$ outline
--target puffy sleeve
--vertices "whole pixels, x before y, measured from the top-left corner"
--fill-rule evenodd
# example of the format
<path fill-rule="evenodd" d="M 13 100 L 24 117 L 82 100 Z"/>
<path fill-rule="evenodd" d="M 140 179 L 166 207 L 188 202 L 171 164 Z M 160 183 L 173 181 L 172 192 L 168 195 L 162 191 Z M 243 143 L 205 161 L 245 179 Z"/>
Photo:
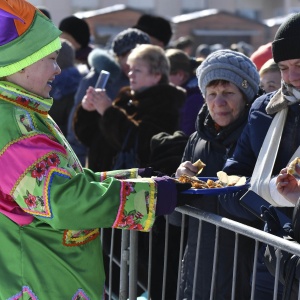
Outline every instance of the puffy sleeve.
<path fill-rule="evenodd" d="M 110 227 L 145 231 L 149 231 L 154 221 L 157 195 L 157 185 L 153 179 L 138 178 L 138 169 L 109 172 L 95 173 L 90 170 L 81 168 L 70 154 L 66 144 L 62 144 L 45 134 L 33 134 L 14 140 L 4 149 L 0 158 L 0 168 L 6 172 L 1 172 L 0 186 L 2 194 L 6 196 L 6 200 L 10 205 L 1 201 L 0 211 L 22 226 L 22 215 L 40 219 L 47 223 L 52 227 L 59 230 L 69 229 L 76 230 Z M 13 218 L 14 213 L 18 218 Z"/>

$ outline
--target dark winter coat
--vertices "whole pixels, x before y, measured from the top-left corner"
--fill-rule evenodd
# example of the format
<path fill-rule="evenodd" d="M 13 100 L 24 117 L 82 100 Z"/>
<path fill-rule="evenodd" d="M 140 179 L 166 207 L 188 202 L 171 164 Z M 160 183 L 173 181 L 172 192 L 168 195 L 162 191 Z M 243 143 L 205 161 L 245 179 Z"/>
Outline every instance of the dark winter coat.
<path fill-rule="evenodd" d="M 123 142 L 130 128 L 132 132 L 127 148 L 131 147 L 135 144 L 137 136 L 137 152 L 141 167 L 145 166 L 149 163 L 150 155 L 150 143 L 152 136 L 163 131 L 171 134 L 179 128 L 179 110 L 185 99 L 185 93 L 183 89 L 167 84 L 162 84 L 151 87 L 137 93 L 133 96 L 129 87 L 122 88 L 113 105 L 106 110 L 103 117 L 96 112 L 88 112 L 79 107 L 74 125 L 75 131 L 80 141 L 89 147 L 89 167 L 93 170 L 107 170 L 112 168 L 115 155 L 120 151 Z"/>
<path fill-rule="evenodd" d="M 79 106 L 74 119 L 74 129 L 78 139 L 89 148 L 88 165 L 90 169 L 100 171 L 111 170 L 113 165 L 115 156 L 120 149 L 129 129 L 132 128 L 132 134 L 127 148 L 134 145 L 136 136 L 138 143 L 138 156 L 141 167 L 148 165 L 150 160 L 150 143 L 152 136 L 161 132 L 165 132 L 171 134 L 179 128 L 179 111 L 185 99 L 185 93 L 183 89 L 170 85 L 155 85 L 138 93 L 133 96 L 129 87 L 122 88 L 119 94 L 113 102 L 113 106 L 107 109 L 102 116 L 96 112 L 88 112 Z M 139 233 L 139 254 L 138 273 L 139 279 L 145 286 L 147 283 L 148 235 L 144 233 Z M 111 236 L 110 229 L 103 230 L 103 239 L 104 259 L 107 264 L 107 254 L 109 253 L 111 244 Z M 118 260 L 120 256 L 121 231 L 115 231 L 114 236 L 114 240 L 115 250 L 114 255 Z M 114 282 L 118 282 L 119 278 L 118 270 L 113 271 Z M 155 228 L 160 227 L 160 233 L 164 229 L 155 222 Z"/>
<path fill-rule="evenodd" d="M 276 111 L 281 109 L 281 105 L 284 101 L 274 103 L 274 93 L 269 93 L 258 98 L 253 104 L 250 111 L 247 124 L 243 132 L 232 157 L 225 164 L 224 171 L 230 174 L 251 176 L 262 144 Z M 300 107 L 298 103 L 289 106 L 288 112 L 282 135 L 281 141 L 273 170 L 273 175 L 278 174 L 281 169 L 285 167 L 292 156 L 300 144 Z M 258 266 L 256 282 L 256 290 L 264 293 L 263 299 L 272 299 L 274 283 L 274 278 L 269 273 L 264 265 L 262 254 L 261 252 L 258 259 Z M 239 199 L 243 195 L 240 193 L 231 197 L 228 195 L 224 198 L 220 198 L 222 204 L 229 212 L 246 220 L 255 220 L 254 216 L 239 204 Z M 266 107 L 270 101 L 274 114 L 267 115 Z M 292 208 L 278 208 L 291 217 Z M 280 287 L 279 291 L 282 291 L 282 287 Z"/>
<path fill-rule="evenodd" d="M 186 100 L 180 112 L 180 130 L 184 132 L 188 136 L 192 134 L 195 130 L 196 121 L 198 113 L 204 102 L 204 100 L 199 88 L 197 78 L 194 74 L 182 87 L 186 90 Z"/>
<path fill-rule="evenodd" d="M 52 84 L 52 89 L 50 94 L 53 99 L 53 104 L 49 112 L 49 114 L 54 120 L 58 125 L 65 136 L 67 136 L 68 123 L 68 119 L 72 108 L 74 104 L 74 97 L 77 90 L 79 84 L 82 78 L 82 75 L 76 67 L 70 67 L 62 70 L 60 74 L 56 76 L 56 77 Z"/>
<path fill-rule="evenodd" d="M 197 131 L 190 136 L 182 161 L 194 161 L 200 159 L 207 164 L 202 172 L 200 177 L 216 177 L 216 173 L 222 169 L 227 158 L 231 156 L 235 147 L 237 141 L 247 121 L 248 108 L 240 118 L 219 132 L 216 131 L 213 120 L 208 115 L 207 105 L 204 104 L 198 116 L 197 123 Z M 196 295 L 195 299 L 209 299 L 211 282 L 215 236 L 215 226 L 208 223 L 202 223 L 201 240 L 199 260 L 196 288 Z M 218 275 L 216 281 L 215 299 L 230 299 L 232 274 L 234 248 L 234 234 L 221 228 L 220 233 L 219 247 L 221 250 L 218 257 L 219 261 L 217 269 Z M 181 295 L 180 299 L 192 299 L 193 284 L 199 221 L 194 218 L 190 218 L 188 226 L 188 239 L 183 262 L 183 271 L 181 279 Z M 226 217 L 233 218 L 219 204 L 217 196 L 194 196 L 189 200 L 189 204 L 194 207 Z M 238 281 L 236 295 L 238 299 L 247 299 L 247 292 L 249 292 L 250 286 L 249 282 L 239 281 L 239 279 L 246 277 L 237 275 Z M 245 266 L 243 264 L 239 263 L 240 266 Z"/>
<path fill-rule="evenodd" d="M 298 299 L 299 288 L 300 276 L 300 259 L 298 256 L 285 252 L 281 252 L 281 266 L 285 266 L 280 269 L 281 274 L 280 275 L 281 281 L 285 286 L 285 291 L 284 295 L 283 300 L 294 300 Z M 300 201 L 298 201 L 294 208 L 292 226 L 292 237 L 294 242 L 300 244 Z M 274 255 L 273 257 L 274 261 L 276 259 Z M 266 258 L 269 259 L 269 257 Z"/>
<path fill-rule="evenodd" d="M 264 261 L 269 271 L 275 278 L 277 262 L 279 265 L 279 280 L 283 285 L 283 291 L 282 300 L 297 300 L 298 296 L 300 276 L 300 260 L 299 256 L 289 252 L 284 251 L 270 245 L 263 245 L 264 257 Z M 298 201 L 295 206 L 293 214 L 292 222 L 286 223 L 279 226 L 275 223 L 268 221 L 265 226 L 265 231 L 269 232 L 291 242 L 295 243 L 300 244 L 300 201 Z M 275 216 L 273 211 L 272 213 L 273 217 Z"/>
<path fill-rule="evenodd" d="M 184 151 L 189 137 L 181 131 L 175 131 L 173 135 L 168 133 L 164 132 L 159 133 L 153 136 L 151 140 L 150 149 L 151 153 L 149 165 L 155 170 L 167 175 L 172 176 L 176 171 L 181 162 Z"/>
<path fill-rule="evenodd" d="M 258 155 L 269 127 L 275 114 L 269 115 L 266 111 L 266 107 L 272 97 L 276 93 L 270 93 L 257 98 L 249 111 L 248 122 L 238 142 L 232 157 L 228 159 L 223 170 L 229 174 L 241 175 L 251 177 Z M 282 168 L 284 168 L 300 144 L 300 109 L 299 102 L 290 106 L 289 107 L 287 116 L 283 131 L 281 141 L 272 174 L 274 175 L 278 174 Z M 239 202 L 240 195 L 229 202 L 228 199 L 223 199 L 222 203 L 223 203 L 227 210 L 233 214 L 249 220 L 254 220 L 254 216 L 241 206 Z M 291 208 L 287 210 L 291 212 Z"/>
<path fill-rule="evenodd" d="M 68 121 L 68 132 L 67 139 L 69 143 L 79 159 L 83 166 L 85 164 L 88 150 L 86 146 L 81 143 L 76 137 L 73 126 L 74 116 L 77 109 L 86 93 L 89 86 L 93 86 L 94 87 L 96 83 L 101 70 L 106 70 L 110 72 L 110 76 L 106 86 L 106 90 L 107 94 L 111 99 L 115 98 L 121 87 L 127 86 L 129 84 L 129 80 L 127 76 L 122 72 L 117 62 L 111 61 L 110 59 L 101 57 L 101 51 L 97 52 L 97 50 L 93 55 L 89 57 L 91 68 L 87 75 L 81 80 L 74 98 L 74 104 L 70 113 Z"/>

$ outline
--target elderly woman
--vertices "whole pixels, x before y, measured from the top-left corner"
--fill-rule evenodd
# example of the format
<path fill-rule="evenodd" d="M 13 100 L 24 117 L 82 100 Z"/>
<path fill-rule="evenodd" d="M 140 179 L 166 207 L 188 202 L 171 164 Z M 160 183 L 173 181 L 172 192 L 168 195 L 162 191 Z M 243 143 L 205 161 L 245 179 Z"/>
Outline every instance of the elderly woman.
<path fill-rule="evenodd" d="M 96 173 L 82 167 L 78 159 L 58 127 L 48 113 L 53 101 L 49 94 L 52 82 L 61 71 L 57 63 L 57 58 L 61 44 L 60 37 L 61 31 L 56 28 L 51 21 L 32 5 L 22 0 L 0 0 L 0 27 L 6 29 L 1 31 L 0 92 L 0 124 L 1 128 L 0 145 L 0 183 L 0 238 L 1 242 L 0 259 L 0 283 L 0 299 L 102 299 L 104 292 L 104 275 L 101 244 L 99 238 L 99 228 L 108 227 L 149 231 L 154 221 L 154 216 L 173 211 L 176 199 L 176 186 L 172 178 L 137 178 L 141 170 L 135 169 L 101 173 Z M 161 192 L 166 192 L 170 197 L 164 197 Z M 158 198 L 160 194 L 163 198 L 162 203 Z M 160 210 L 160 203 L 166 209 Z"/>
<path fill-rule="evenodd" d="M 129 168 L 138 165 L 145 166 L 149 163 L 150 151 L 150 141 L 152 136 L 160 132 L 166 132 L 171 134 L 179 128 L 179 118 L 180 108 L 184 102 L 185 98 L 185 94 L 183 89 L 169 84 L 169 62 L 162 48 L 158 46 L 143 44 L 133 49 L 128 58 L 130 86 L 124 87 L 113 101 L 109 98 L 104 90 L 95 89 L 90 87 L 79 108 L 74 124 L 76 134 L 81 141 L 91 145 L 95 135 L 102 137 L 101 143 L 94 145 L 98 151 L 93 148 L 88 149 L 96 155 L 94 156 L 89 156 L 90 162 L 89 167 L 95 170 L 103 170 L 115 168 L 116 156 L 123 146 L 126 150 L 135 148 L 136 156 L 136 161 L 131 162 L 135 165 L 128 165 Z"/>
<path fill-rule="evenodd" d="M 254 100 L 259 89 L 259 75 L 254 64 L 246 56 L 241 53 L 229 50 L 219 50 L 209 55 L 197 69 L 198 84 L 206 102 L 199 112 L 196 124 L 196 131 L 190 137 L 183 156 L 182 161 L 176 172 L 176 177 L 184 174 L 195 176 L 199 170 L 192 163 L 200 159 L 207 164 L 200 176 L 209 177 L 215 177 L 217 172 L 222 169 L 227 157 L 231 155 L 246 122 L 250 105 Z M 183 269 L 181 280 L 181 299 L 192 299 L 192 291 L 196 289 L 195 299 L 210 299 L 212 270 L 215 238 L 215 227 L 207 223 L 202 224 L 202 229 L 199 259 L 199 264 L 195 266 L 196 251 L 199 220 L 190 217 L 188 228 L 188 240 L 184 256 Z M 225 229 L 220 231 L 219 250 L 216 283 L 213 293 L 215 299 L 231 299 L 232 272 L 234 247 L 234 235 Z M 232 218 L 219 204 L 217 195 L 211 195 L 203 196 L 199 195 L 190 200 L 190 204 L 195 207 L 224 216 Z M 237 281 L 236 299 L 249 299 L 250 280 L 246 271 L 241 277 L 237 276 Z M 193 284 L 195 267 L 198 269 L 197 281 L 195 287 Z"/>

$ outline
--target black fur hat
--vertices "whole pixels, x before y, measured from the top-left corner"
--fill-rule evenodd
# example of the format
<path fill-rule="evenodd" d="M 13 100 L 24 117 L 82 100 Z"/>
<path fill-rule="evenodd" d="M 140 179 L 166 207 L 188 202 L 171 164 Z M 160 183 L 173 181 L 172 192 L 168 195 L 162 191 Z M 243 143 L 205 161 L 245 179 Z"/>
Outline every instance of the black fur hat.
<path fill-rule="evenodd" d="M 277 31 L 275 35 L 274 41 L 272 43 L 272 50 L 274 61 L 277 63 L 281 61 L 293 59 L 299 59 L 300 57 L 300 12 L 291 16 L 284 22 L 280 26 Z"/>
<path fill-rule="evenodd" d="M 145 32 L 150 36 L 154 37 L 160 41 L 166 46 L 167 46 L 172 36 L 172 29 L 169 21 L 161 17 L 147 14 L 143 14 L 139 19 L 137 23 L 134 27 L 135 28 L 139 29 Z"/>
<path fill-rule="evenodd" d="M 89 27 L 86 21 L 82 19 L 78 18 L 74 16 L 70 16 L 65 18 L 60 22 L 59 27 L 60 30 L 69 34 L 80 44 L 82 48 L 83 48 L 87 47 L 90 41 L 90 32 Z"/>

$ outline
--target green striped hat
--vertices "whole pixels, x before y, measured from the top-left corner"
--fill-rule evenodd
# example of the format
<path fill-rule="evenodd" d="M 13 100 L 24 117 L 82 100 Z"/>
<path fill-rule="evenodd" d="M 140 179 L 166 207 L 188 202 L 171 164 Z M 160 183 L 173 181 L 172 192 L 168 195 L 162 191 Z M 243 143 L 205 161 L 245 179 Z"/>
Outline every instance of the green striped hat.
<path fill-rule="evenodd" d="M 53 52 L 58 50 L 61 46 L 60 37 L 61 31 L 41 12 L 31 4 L 23 0 L 0 0 L 0 77 L 11 75 L 34 63 Z"/>

